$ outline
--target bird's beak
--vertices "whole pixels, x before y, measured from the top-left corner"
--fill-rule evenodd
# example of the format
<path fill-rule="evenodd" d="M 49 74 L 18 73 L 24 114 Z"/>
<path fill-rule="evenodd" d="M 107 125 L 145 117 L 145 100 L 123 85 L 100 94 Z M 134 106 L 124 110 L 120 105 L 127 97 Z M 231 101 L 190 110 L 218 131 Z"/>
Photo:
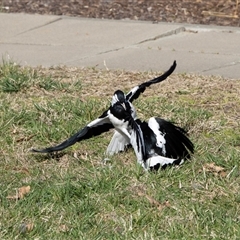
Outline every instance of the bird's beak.
<path fill-rule="evenodd" d="M 124 101 L 122 104 L 121 102 L 121 104 L 126 111 L 126 105 Z"/>

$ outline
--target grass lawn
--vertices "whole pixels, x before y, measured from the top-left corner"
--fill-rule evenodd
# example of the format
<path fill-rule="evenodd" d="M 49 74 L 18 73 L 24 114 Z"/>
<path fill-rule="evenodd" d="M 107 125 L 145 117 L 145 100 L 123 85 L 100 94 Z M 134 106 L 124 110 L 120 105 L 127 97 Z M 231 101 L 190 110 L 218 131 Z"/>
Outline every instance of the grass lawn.
<path fill-rule="evenodd" d="M 0 67 L 0 153 L 0 239 L 154 239 L 240 239 L 240 80 L 232 80 L 219 78 L 184 74 L 180 75 L 172 75 L 169 79 L 146 90 L 142 96 L 134 102 L 139 117 L 143 120 L 153 116 L 161 117 L 187 129 L 196 149 L 191 161 L 184 163 L 180 168 L 171 167 L 156 173 L 147 173 L 138 165 L 132 149 L 112 157 L 107 161 L 103 161 L 105 157 L 104 153 L 111 138 L 112 132 L 76 144 L 60 153 L 51 155 L 38 154 L 29 152 L 31 148 L 42 148 L 62 142 L 89 122 L 99 116 L 109 106 L 114 90 L 121 89 L 126 91 L 139 84 L 160 74 L 155 72 L 133 72 L 100 70 L 93 68 L 72 68 L 60 67 L 47 69 L 22 67 L 10 62 L 4 62 Z"/>

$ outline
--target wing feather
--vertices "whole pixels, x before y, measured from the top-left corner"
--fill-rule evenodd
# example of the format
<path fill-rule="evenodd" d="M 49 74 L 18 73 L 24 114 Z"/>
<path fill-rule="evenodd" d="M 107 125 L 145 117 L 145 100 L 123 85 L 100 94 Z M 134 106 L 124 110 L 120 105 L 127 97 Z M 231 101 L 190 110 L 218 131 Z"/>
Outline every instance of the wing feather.
<path fill-rule="evenodd" d="M 126 136 L 115 130 L 114 133 L 114 134 L 107 148 L 106 153 L 108 155 L 112 155 L 119 152 L 124 151 L 126 147 L 130 144 L 130 141 Z"/>
<path fill-rule="evenodd" d="M 172 74 L 176 67 L 176 61 L 174 61 L 171 67 L 170 67 L 168 71 L 167 71 L 163 74 L 162 75 L 151 80 L 143 83 L 138 86 L 134 87 L 126 96 L 126 99 L 131 102 L 139 97 L 140 94 L 144 92 L 146 88 L 153 84 L 161 82 L 166 79 L 166 78 Z"/>
<path fill-rule="evenodd" d="M 195 152 L 194 151 L 194 146 L 190 139 L 187 136 L 187 134 L 185 130 L 173 124 L 172 123 L 159 118 L 155 118 L 159 125 L 159 129 L 163 134 L 164 132 L 164 137 L 166 140 L 166 157 L 179 158 L 179 157 L 184 158 L 189 158 L 191 153 Z"/>
<path fill-rule="evenodd" d="M 138 162 L 143 165 L 144 168 L 145 161 L 147 158 L 145 143 L 143 133 L 139 124 L 138 123 L 138 122 L 133 119 L 132 118 L 129 122 L 132 128 L 131 137 L 130 142 L 132 146 L 137 157 Z"/>
<path fill-rule="evenodd" d="M 102 116 L 89 123 L 89 124 L 79 131 L 72 136 L 71 137 L 60 144 L 56 146 L 38 150 L 37 149 L 33 149 L 31 150 L 32 152 L 49 153 L 62 150 L 73 145 L 77 142 L 88 139 L 92 137 L 97 136 L 101 134 L 110 130 L 113 126 L 111 122 L 109 120 L 108 115 L 104 114 Z"/>

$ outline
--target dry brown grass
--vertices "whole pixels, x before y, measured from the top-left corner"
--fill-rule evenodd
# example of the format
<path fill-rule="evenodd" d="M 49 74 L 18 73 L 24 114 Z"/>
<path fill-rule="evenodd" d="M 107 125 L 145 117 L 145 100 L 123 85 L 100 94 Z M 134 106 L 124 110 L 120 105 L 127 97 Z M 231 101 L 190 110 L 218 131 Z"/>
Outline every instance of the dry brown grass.
<path fill-rule="evenodd" d="M 26 86 L 15 92 L 0 92 L 1 147 L 0 178 L 2 193 L 0 211 L 3 217 L 0 226 L 0 238 L 5 239 L 21 238 L 25 236 L 31 238 L 57 239 L 96 238 L 103 239 L 120 238 L 157 239 L 161 238 L 170 239 L 192 238 L 211 239 L 211 237 L 236 240 L 239 235 L 239 174 L 240 130 L 239 126 L 240 110 L 240 81 L 220 78 L 184 74 L 180 75 L 173 75 L 167 80 L 150 88 L 134 103 L 140 118 L 147 119 L 152 115 L 172 120 L 177 124 L 188 129 L 190 137 L 196 147 L 196 151 L 191 161 L 178 168 L 169 168 L 154 174 L 147 174 L 137 165 L 135 156 L 132 150 L 116 155 L 106 162 L 103 161 L 105 149 L 111 138 L 111 133 L 107 133 L 95 138 L 77 144 L 63 152 L 52 156 L 28 153 L 30 148 L 56 144 L 70 136 L 90 121 L 99 116 L 108 105 L 115 90 L 122 89 L 126 92 L 133 87 L 160 74 L 155 72 L 140 73 L 119 71 L 59 67 L 52 69 L 24 69 L 25 73 L 31 77 Z M 21 199 L 12 201 L 6 196 L 15 196 L 17 190 L 30 185 L 30 192 Z M 41 88 L 41 83 L 45 83 L 50 79 L 55 81 L 51 89 Z M 0 84 L 7 80 L 5 70 L 0 73 Z M 19 68 L 14 76 L 18 76 Z M 226 231 L 221 230 L 227 226 Z"/>

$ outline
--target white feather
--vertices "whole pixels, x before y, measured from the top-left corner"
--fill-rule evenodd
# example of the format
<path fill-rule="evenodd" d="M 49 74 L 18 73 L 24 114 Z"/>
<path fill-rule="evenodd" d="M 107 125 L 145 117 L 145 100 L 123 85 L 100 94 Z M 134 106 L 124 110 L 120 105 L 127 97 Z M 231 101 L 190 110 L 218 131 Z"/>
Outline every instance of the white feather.
<path fill-rule="evenodd" d="M 157 155 L 159 156 L 154 156 L 148 159 L 147 158 L 146 164 L 146 168 L 149 169 L 150 167 L 154 167 L 155 165 L 160 164 L 162 166 L 170 164 L 175 164 L 173 163 L 179 159 L 174 159 L 161 156 Z M 185 161 L 182 159 L 179 165 L 183 163 Z"/>
<path fill-rule="evenodd" d="M 117 102 L 119 101 L 118 97 L 115 93 L 112 98 L 111 104 L 112 106 Z"/>
<path fill-rule="evenodd" d="M 157 147 L 161 148 L 162 150 L 162 154 L 165 155 L 166 155 L 166 148 L 165 146 L 166 142 L 166 138 L 165 140 L 164 135 L 159 129 L 160 127 L 158 123 L 154 117 L 151 117 L 148 122 L 148 126 L 151 128 L 154 133 L 155 134 L 157 143 L 156 142 Z"/>
<path fill-rule="evenodd" d="M 108 155 L 112 155 L 119 152 L 124 151 L 126 146 L 129 144 L 130 144 L 130 140 L 124 135 L 115 130 L 114 133 L 114 134 L 107 148 L 106 153 Z"/>

